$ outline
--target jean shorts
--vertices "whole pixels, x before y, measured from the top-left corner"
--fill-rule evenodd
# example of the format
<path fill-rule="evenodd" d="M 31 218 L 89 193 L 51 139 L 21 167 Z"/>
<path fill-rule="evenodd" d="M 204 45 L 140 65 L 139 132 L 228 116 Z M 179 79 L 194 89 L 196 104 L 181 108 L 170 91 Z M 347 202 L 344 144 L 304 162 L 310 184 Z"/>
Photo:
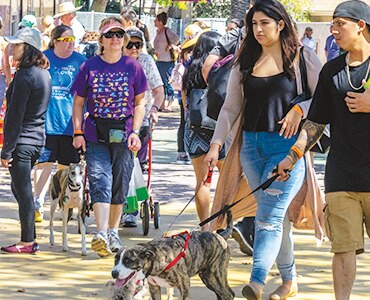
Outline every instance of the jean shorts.
<path fill-rule="evenodd" d="M 133 154 L 128 148 L 127 143 L 114 143 L 108 144 L 87 142 L 86 157 L 90 194 L 92 204 L 97 203 L 105 203 L 118 205 L 121 204 L 125 204 L 134 163 Z"/>

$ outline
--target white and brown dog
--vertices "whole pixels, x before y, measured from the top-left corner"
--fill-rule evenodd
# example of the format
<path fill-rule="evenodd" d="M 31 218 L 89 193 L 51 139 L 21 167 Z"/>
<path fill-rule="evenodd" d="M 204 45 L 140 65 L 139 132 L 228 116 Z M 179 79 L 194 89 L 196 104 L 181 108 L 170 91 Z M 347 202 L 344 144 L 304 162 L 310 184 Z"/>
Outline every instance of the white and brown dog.
<path fill-rule="evenodd" d="M 53 176 L 50 184 L 49 191 L 51 202 L 50 215 L 51 213 L 50 222 L 50 244 L 54 245 L 53 223 L 55 212 L 58 204 L 63 213 L 62 222 L 63 251 L 68 251 L 67 234 L 67 224 L 72 215 L 73 208 L 78 208 L 77 218 L 78 220 L 79 232 L 81 233 L 82 255 L 86 256 L 86 230 L 84 221 L 86 212 L 86 204 L 84 200 L 84 162 L 81 161 L 79 164 L 71 163 L 68 168 L 60 170 Z"/>

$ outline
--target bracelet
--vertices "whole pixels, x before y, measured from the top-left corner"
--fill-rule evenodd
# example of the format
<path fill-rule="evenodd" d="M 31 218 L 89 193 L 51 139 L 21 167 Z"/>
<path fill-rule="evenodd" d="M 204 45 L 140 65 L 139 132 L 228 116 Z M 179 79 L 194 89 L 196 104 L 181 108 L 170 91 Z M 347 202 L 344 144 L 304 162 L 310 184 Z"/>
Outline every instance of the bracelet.
<path fill-rule="evenodd" d="M 83 131 L 79 129 L 75 129 L 77 130 L 74 130 L 74 135 L 80 134 L 81 135 L 82 134 L 83 136 Z"/>
<path fill-rule="evenodd" d="M 153 106 L 151 107 L 156 109 L 156 112 L 160 111 L 159 110 L 159 108 L 155 105 L 151 105 Z"/>
<path fill-rule="evenodd" d="M 296 105 L 298 104 L 294 105 L 292 109 L 299 113 L 303 118 L 303 112 L 302 108 L 298 105 Z"/>
<path fill-rule="evenodd" d="M 138 129 L 133 129 L 132 132 L 133 133 L 137 135 L 138 137 L 140 133 L 140 130 Z"/>
<path fill-rule="evenodd" d="M 73 139 L 74 138 L 78 136 L 84 136 L 84 134 L 82 133 L 76 133 L 73 135 Z"/>
<path fill-rule="evenodd" d="M 298 147 L 294 146 L 293 147 L 292 145 L 291 150 L 297 154 L 299 158 L 303 157 L 303 153 L 302 152 Z"/>

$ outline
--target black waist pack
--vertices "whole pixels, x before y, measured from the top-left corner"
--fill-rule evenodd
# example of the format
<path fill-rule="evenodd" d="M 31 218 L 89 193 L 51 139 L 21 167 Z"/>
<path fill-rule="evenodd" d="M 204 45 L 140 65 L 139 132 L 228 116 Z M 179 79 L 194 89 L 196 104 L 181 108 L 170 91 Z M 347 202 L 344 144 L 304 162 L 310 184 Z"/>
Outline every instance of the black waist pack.
<path fill-rule="evenodd" d="M 125 126 L 126 126 L 126 122 L 127 118 L 119 120 L 100 118 L 89 115 L 89 116 L 94 122 L 96 127 L 96 131 L 97 137 L 99 142 L 108 144 L 113 143 L 119 143 L 126 142 L 127 138 L 127 134 Z"/>
<path fill-rule="evenodd" d="M 212 133 L 215 129 L 216 125 L 216 121 L 207 116 L 207 110 L 208 102 L 207 97 L 208 89 L 192 89 L 189 98 L 190 103 L 189 112 L 190 113 L 189 120 L 189 128 L 195 131 L 199 132 L 208 133 Z"/>

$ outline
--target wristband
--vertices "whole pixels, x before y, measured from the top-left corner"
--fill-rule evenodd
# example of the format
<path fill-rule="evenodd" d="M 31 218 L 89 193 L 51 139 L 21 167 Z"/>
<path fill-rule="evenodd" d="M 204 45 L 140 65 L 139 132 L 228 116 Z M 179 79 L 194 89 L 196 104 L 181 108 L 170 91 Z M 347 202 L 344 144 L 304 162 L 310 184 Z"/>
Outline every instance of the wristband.
<path fill-rule="evenodd" d="M 75 129 L 77 130 L 74 130 L 74 135 L 78 134 L 82 134 L 83 136 L 83 131 L 79 129 Z"/>
<path fill-rule="evenodd" d="M 155 105 L 151 105 L 153 106 L 151 107 L 156 109 L 156 112 L 160 111 L 159 110 L 159 108 Z"/>
<path fill-rule="evenodd" d="M 298 104 L 294 105 L 292 109 L 299 113 L 303 118 L 303 112 L 302 108 L 298 105 L 296 105 Z"/>
<path fill-rule="evenodd" d="M 73 139 L 74 138 L 78 136 L 84 136 L 84 134 L 82 133 L 76 133 L 73 135 Z"/>
<path fill-rule="evenodd" d="M 139 136 L 140 132 L 140 130 L 139 129 L 135 129 L 131 132 Z"/>
<path fill-rule="evenodd" d="M 302 152 L 298 147 L 294 146 L 292 146 L 291 149 L 293 151 L 297 154 L 299 158 L 303 157 L 303 153 Z"/>

